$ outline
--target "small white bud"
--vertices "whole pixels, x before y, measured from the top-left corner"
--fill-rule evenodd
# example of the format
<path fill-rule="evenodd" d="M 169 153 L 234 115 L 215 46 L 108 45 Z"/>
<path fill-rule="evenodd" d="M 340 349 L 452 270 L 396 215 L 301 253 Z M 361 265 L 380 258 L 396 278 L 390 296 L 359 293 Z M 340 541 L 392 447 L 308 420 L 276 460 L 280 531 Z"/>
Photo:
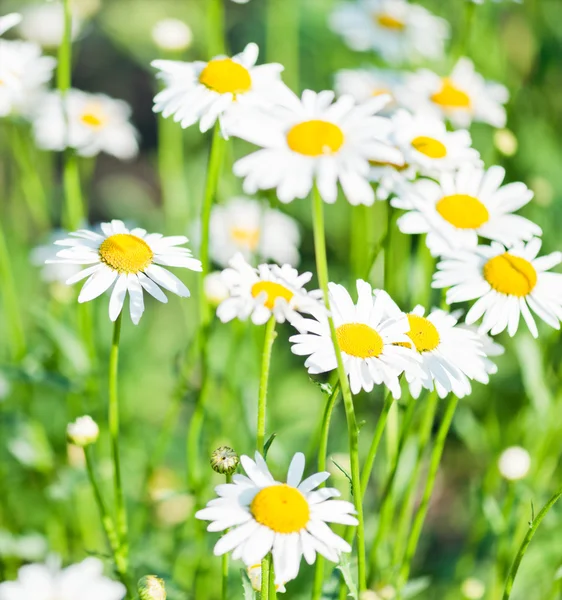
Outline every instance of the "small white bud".
<path fill-rule="evenodd" d="M 72 444 L 82 447 L 95 443 L 97 441 L 99 434 L 99 427 L 91 417 L 86 415 L 78 418 L 74 423 L 69 423 L 67 427 L 67 439 Z"/>
<path fill-rule="evenodd" d="M 529 454 L 523 447 L 516 446 L 505 449 L 500 456 L 498 463 L 498 467 L 501 474 L 505 479 L 513 481 L 525 478 L 531 468 L 531 458 Z"/>
<path fill-rule="evenodd" d="M 461 591 L 464 597 L 468 600 L 479 600 L 484 597 L 486 589 L 484 583 L 478 579 L 474 578 L 468 578 L 461 584 Z"/>
<path fill-rule="evenodd" d="M 185 23 L 177 19 L 170 18 L 158 21 L 152 29 L 152 37 L 154 42 L 160 49 L 170 51 L 181 51 L 187 49 L 191 44 L 193 39 L 193 35 L 189 26 Z"/>
<path fill-rule="evenodd" d="M 204 280 L 204 293 L 209 303 L 213 306 L 217 306 L 229 297 L 229 290 L 224 281 L 220 272 L 212 272 L 207 275 Z"/>
<path fill-rule="evenodd" d="M 518 147 L 518 143 L 517 139 L 515 135 L 511 130 L 507 129 L 502 129 L 494 131 L 494 143 L 497 149 L 504 155 L 510 157 L 516 154 Z"/>

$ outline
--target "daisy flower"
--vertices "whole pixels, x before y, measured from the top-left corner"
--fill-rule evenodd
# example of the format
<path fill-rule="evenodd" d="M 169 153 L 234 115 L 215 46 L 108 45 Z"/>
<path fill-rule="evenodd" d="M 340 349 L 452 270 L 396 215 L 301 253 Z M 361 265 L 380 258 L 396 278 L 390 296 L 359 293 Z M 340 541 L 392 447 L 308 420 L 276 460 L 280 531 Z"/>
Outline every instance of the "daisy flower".
<path fill-rule="evenodd" d="M 44 87 L 50 80 L 57 61 L 53 57 L 43 56 L 40 46 L 34 43 L 21 41 L 9 41 L 0 39 L 0 117 L 16 114 L 26 114 L 30 112 L 31 108 L 37 105 L 38 97 L 44 93 Z"/>
<path fill-rule="evenodd" d="M 166 18 L 157 22 L 152 29 L 152 39 L 159 49 L 169 52 L 180 52 L 185 50 L 190 47 L 193 41 L 193 33 L 189 25 L 179 19 L 171 18 Z"/>
<path fill-rule="evenodd" d="M 214 554 L 218 556 L 231 551 L 233 559 L 241 559 L 248 566 L 255 565 L 271 551 L 273 559 L 276 586 L 296 578 L 298 574 L 302 556 L 310 566 L 314 563 L 317 553 L 337 564 L 341 552 L 351 552 L 351 546 L 332 531 L 326 523 L 332 523 L 355 526 L 358 522 L 353 515 L 355 507 L 349 502 L 332 499 L 341 494 L 334 488 L 315 489 L 329 477 L 329 472 L 316 473 L 303 480 L 305 458 L 302 453 L 296 453 L 290 464 L 286 483 L 279 482 L 274 479 L 261 455 L 256 453 L 255 462 L 247 456 L 241 456 L 241 463 L 247 475 L 233 475 L 233 483 L 222 484 L 215 488 L 218 498 L 211 500 L 205 509 L 196 512 L 196 518 L 211 521 L 207 529 L 212 532 L 233 528 L 215 544 Z"/>
<path fill-rule="evenodd" d="M 354 304 L 350 295 L 344 287 L 333 283 L 329 283 L 329 303 L 346 373 L 349 377 L 351 391 L 357 395 L 362 389 L 369 393 L 375 385 L 385 384 L 396 399 L 401 395 L 399 377 L 405 369 L 413 367 L 420 360 L 410 346 L 410 339 L 407 335 L 410 328 L 407 316 L 401 312 L 390 317 L 389 313 L 394 311 L 395 304 L 387 293 L 381 290 L 374 297 L 371 285 L 362 280 L 357 280 L 358 303 Z M 308 356 L 305 365 L 311 375 L 331 371 L 337 368 L 336 354 L 333 345 L 327 316 L 321 316 L 316 320 L 306 319 L 304 323 L 307 333 L 292 336 L 289 340 L 293 343 L 292 350 L 294 354 Z"/>
<path fill-rule="evenodd" d="M 386 94 L 390 96 L 391 100 L 388 105 L 382 110 L 387 113 L 396 108 L 396 90 L 403 85 L 404 76 L 401 72 L 392 70 L 375 68 L 369 67 L 370 68 L 348 69 L 340 70 L 335 75 L 335 90 L 338 95 L 350 95 L 359 103 L 366 102 L 374 97 Z"/>
<path fill-rule="evenodd" d="M 13 27 L 17 25 L 21 22 L 22 18 L 21 14 L 17 13 L 11 13 L 4 16 L 0 17 L 0 35 L 1 35 Z"/>
<path fill-rule="evenodd" d="M 562 319 L 562 274 L 547 272 L 562 261 L 562 252 L 556 252 L 537 258 L 542 243 L 540 239 L 535 238 L 526 244 L 520 244 L 509 249 L 497 243 L 487 246 L 478 246 L 473 250 L 458 251 L 450 254 L 438 263 L 432 286 L 436 288 L 450 288 L 445 297 L 448 304 L 476 300 L 466 316 L 466 324 L 472 324 L 483 318 L 479 331 L 496 335 L 507 329 L 511 337 L 517 332 L 521 314 L 533 336 L 538 338 L 538 330 L 531 310 L 550 326 L 558 330 Z"/>
<path fill-rule="evenodd" d="M 236 197 L 222 205 L 213 205 L 210 224 L 210 256 L 216 263 L 224 267 L 228 265 L 228 261 L 239 251 L 250 262 L 255 256 L 278 263 L 296 265 L 299 261 L 300 232 L 296 221 L 278 210 L 272 209 L 261 202 L 243 197 Z"/>
<path fill-rule="evenodd" d="M 499 83 L 486 81 L 474 68 L 472 61 L 465 57 L 461 57 L 448 77 L 442 77 L 426 69 L 422 69 L 406 78 L 405 84 L 399 95 L 400 102 L 414 113 L 427 112 L 439 118 L 446 118 L 457 128 L 467 128 L 474 121 L 487 123 L 498 128 L 504 127 L 506 122 L 506 112 L 504 106 L 510 97 L 507 88 Z"/>
<path fill-rule="evenodd" d="M 273 314 L 278 324 L 287 321 L 300 330 L 304 319 L 300 312 L 323 314 L 323 306 L 320 301 L 322 295 L 320 290 L 308 292 L 303 287 L 313 277 L 311 272 L 300 274 L 288 264 L 282 266 L 261 264 L 256 269 L 247 263 L 243 256 L 239 253 L 230 260 L 230 267 L 222 271 L 222 280 L 229 289 L 230 296 L 218 306 L 217 315 L 223 323 L 235 319 L 246 320 L 249 316 L 255 325 L 265 324 Z"/>
<path fill-rule="evenodd" d="M 502 167 L 494 166 L 487 170 L 466 164 L 455 173 L 443 173 L 437 182 L 427 179 L 421 179 L 404 188 L 397 198 L 391 201 L 392 205 L 409 211 L 398 220 L 398 226 L 404 234 L 427 233 L 427 245 L 433 256 L 439 256 L 453 250 L 477 246 L 479 236 L 509 245 L 522 241 L 527 241 L 542 234 L 541 228 L 526 218 L 512 213 L 524 206 L 533 198 L 533 192 L 520 182 L 502 185 L 506 172 Z"/>
<path fill-rule="evenodd" d="M 86 230 L 81 230 L 70 234 L 70 238 L 55 243 L 66 248 L 58 252 L 56 262 L 88 266 L 66 282 L 70 285 L 87 278 L 78 298 L 78 302 L 82 303 L 95 299 L 113 286 L 109 306 L 109 317 L 114 322 L 120 314 L 128 291 L 130 298 L 130 315 L 134 324 L 138 324 L 144 311 L 143 290 L 161 302 L 166 303 L 167 298 L 160 288 L 164 288 L 182 297 L 188 297 L 190 293 L 186 286 L 174 275 L 162 266 L 187 268 L 193 271 L 202 271 L 201 262 L 193 257 L 187 248 L 176 247 L 189 241 L 185 236 L 165 237 L 157 233 L 147 234 L 146 230 L 139 228 L 129 230 L 119 219 L 111 222 L 101 224 L 101 234 Z"/>
<path fill-rule="evenodd" d="M 385 161 L 370 161 L 369 180 L 376 183 L 376 200 L 387 200 L 392 194 L 396 194 L 403 189 L 404 185 L 415 180 L 417 176 L 417 170 L 413 165 L 409 165 L 404 162 L 402 164 Z"/>
<path fill-rule="evenodd" d="M 125 596 L 126 590 L 123 584 L 104 577 L 103 572 L 103 563 L 97 558 L 88 558 L 83 561 L 63 569 L 56 568 L 52 565 L 33 564 L 24 566 L 19 569 L 17 580 L 0 583 L 0 600 L 12 600 L 54 598 L 81 598 L 81 600 L 122 600 Z"/>
<path fill-rule="evenodd" d="M 244 178 L 244 190 L 251 195 L 261 189 L 276 188 L 279 200 L 285 203 L 308 196 L 315 182 L 323 199 L 330 204 L 336 201 L 338 181 L 349 203 L 371 205 L 374 201 L 374 193 L 368 181 L 369 160 L 402 162 L 401 153 L 388 144 L 387 139 L 391 126 L 389 119 L 375 115 L 390 101 L 387 95 L 379 96 L 364 104 L 356 105 L 352 97 L 344 95 L 334 102 L 333 91 L 316 92 L 304 90 L 301 101 L 294 95 L 291 104 L 272 115 L 252 115 L 229 124 L 230 133 L 263 148 L 234 163 L 234 174 Z"/>
<path fill-rule="evenodd" d="M 446 21 L 433 15 L 423 7 L 403 0 L 359 0 L 353 3 L 347 2 L 337 6 L 330 17 L 330 26 L 337 33 L 341 35 L 350 48 L 360 51 L 373 50 L 381 55 L 383 59 L 393 64 L 412 61 L 420 58 L 439 59 L 444 55 L 444 45 L 449 36 L 449 27 Z"/>
<path fill-rule="evenodd" d="M 37 146 L 43 149 L 61 151 L 68 147 L 73 148 L 80 156 L 94 156 L 103 152 L 124 160 L 133 158 L 138 152 L 138 133 L 130 122 L 131 108 L 125 101 L 113 99 L 103 94 L 92 94 L 73 89 L 68 91 L 63 100 L 58 92 L 52 92 L 44 100 L 34 120 L 34 130 Z"/>
<path fill-rule="evenodd" d="M 188 127 L 198 122 L 203 133 L 212 127 L 218 118 L 221 118 L 237 105 L 249 106 L 252 110 L 269 108 L 277 104 L 288 90 L 281 80 L 282 65 L 275 63 L 256 66 L 259 50 L 257 44 L 249 43 L 241 53 L 232 57 L 218 56 L 207 62 L 188 62 L 165 60 L 154 60 L 151 65 L 159 70 L 158 77 L 164 82 L 164 89 L 154 97 L 154 111 L 160 113 L 166 118 L 170 116 L 184 128 Z"/>

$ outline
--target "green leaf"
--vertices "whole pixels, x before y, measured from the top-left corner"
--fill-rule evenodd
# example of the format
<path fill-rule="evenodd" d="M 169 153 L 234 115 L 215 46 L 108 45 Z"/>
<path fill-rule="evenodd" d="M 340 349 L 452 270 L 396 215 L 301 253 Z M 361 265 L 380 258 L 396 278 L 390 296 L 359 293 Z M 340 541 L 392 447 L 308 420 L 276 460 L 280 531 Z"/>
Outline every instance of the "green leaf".
<path fill-rule="evenodd" d="M 335 460 L 331 459 L 333 463 L 344 475 L 348 480 L 350 485 L 351 494 L 353 495 L 353 484 L 352 479 L 350 475 L 343 467 L 338 464 Z"/>
<path fill-rule="evenodd" d="M 357 587 L 353 579 L 351 572 L 351 564 L 348 558 L 342 558 L 342 562 L 336 567 L 341 573 L 348 589 L 348 597 L 358 600 L 358 592 Z"/>
<path fill-rule="evenodd" d="M 256 594 L 253 588 L 250 580 L 246 570 L 242 569 L 240 571 L 242 580 L 242 584 L 244 592 L 244 600 L 256 600 Z"/>
<path fill-rule="evenodd" d="M 309 378 L 311 382 L 315 384 L 322 392 L 328 396 L 331 396 L 333 392 L 333 386 L 328 382 L 320 382 L 311 378 Z"/>
<path fill-rule="evenodd" d="M 273 433 L 268 439 L 264 445 L 263 458 L 266 460 L 269 449 L 277 435 L 276 433 Z"/>

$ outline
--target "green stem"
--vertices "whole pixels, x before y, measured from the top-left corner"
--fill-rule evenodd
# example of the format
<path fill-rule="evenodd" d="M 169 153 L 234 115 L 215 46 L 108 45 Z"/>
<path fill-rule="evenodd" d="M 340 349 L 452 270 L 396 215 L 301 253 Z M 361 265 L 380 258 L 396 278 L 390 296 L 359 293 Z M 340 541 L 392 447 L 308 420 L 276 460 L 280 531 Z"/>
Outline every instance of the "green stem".
<path fill-rule="evenodd" d="M 65 93 L 71 86 L 72 54 L 72 25 L 71 0 L 63 0 L 64 22 L 64 27 L 63 38 L 58 52 L 57 75 L 57 86 L 60 92 Z"/>
<path fill-rule="evenodd" d="M 343 362 L 335 328 L 332 318 L 329 314 L 328 318 L 332 340 L 337 362 L 337 369 L 345 408 L 348 431 L 352 483 L 355 507 L 358 521 L 357 534 L 358 580 L 359 591 L 364 591 L 366 587 L 365 554 L 364 522 L 358 447 L 358 430 L 352 396 L 347 376 Z M 313 222 L 315 253 L 319 283 L 324 295 L 325 304 L 329 312 L 328 271 L 324 225 L 323 201 L 315 185 L 313 192 Z"/>
<path fill-rule="evenodd" d="M 109 360 L 109 427 L 111 442 L 112 457 L 114 465 L 114 491 L 117 532 L 119 541 L 119 558 L 127 570 L 129 549 L 128 544 L 127 517 L 121 475 L 119 443 L 119 409 L 118 386 L 118 370 L 119 350 L 122 316 L 122 311 L 114 323 L 114 331 Z"/>
<path fill-rule="evenodd" d="M 228 600 L 228 584 L 229 562 L 229 553 L 225 553 L 222 557 L 222 561 L 221 568 L 222 574 L 221 597 L 222 600 Z M 226 483 L 232 483 L 232 474 L 226 474 Z"/>
<path fill-rule="evenodd" d="M 268 384 L 271 360 L 272 349 L 276 334 L 275 330 L 276 322 L 275 318 L 272 314 L 266 326 L 264 341 L 264 347 L 262 357 L 261 371 L 258 404 L 257 431 L 257 440 L 256 444 L 258 452 L 263 454 L 264 450 L 266 423 L 266 408 Z"/>
<path fill-rule="evenodd" d="M 269 595 L 268 600 L 276 600 L 277 596 L 275 582 L 275 575 L 272 555 L 270 553 L 269 564 Z"/>
<path fill-rule="evenodd" d="M 436 436 L 430 459 L 429 470 L 424 489 L 421 502 L 415 517 L 406 547 L 405 558 L 400 569 L 399 580 L 399 592 L 408 580 L 412 561 L 416 550 L 428 509 L 435 482 L 446 440 L 458 402 L 458 398 L 453 395 L 449 395 L 443 418 Z"/>
<path fill-rule="evenodd" d="M 260 600 L 269 600 L 270 596 L 270 569 L 272 562 L 271 558 L 271 554 L 262 559 L 261 566 L 261 581 Z"/>
<path fill-rule="evenodd" d="M 476 7 L 476 4 L 471 0 L 466 0 L 465 3 L 466 6 L 463 21 L 463 30 L 462 34 L 459 38 L 460 42 L 459 46 L 458 57 L 464 56 L 468 54 L 469 50 L 471 34 L 473 26 Z"/>
<path fill-rule="evenodd" d="M 225 10 L 224 4 L 224 0 L 207 0 L 207 34 L 209 59 L 226 52 Z"/>

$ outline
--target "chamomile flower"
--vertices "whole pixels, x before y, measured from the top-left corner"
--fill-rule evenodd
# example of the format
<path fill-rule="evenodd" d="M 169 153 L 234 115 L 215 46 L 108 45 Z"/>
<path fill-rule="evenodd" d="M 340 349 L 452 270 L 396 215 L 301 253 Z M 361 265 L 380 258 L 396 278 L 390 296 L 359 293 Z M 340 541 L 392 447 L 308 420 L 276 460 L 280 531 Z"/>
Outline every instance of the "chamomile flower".
<path fill-rule="evenodd" d="M 202 270 L 200 261 L 192 257 L 191 252 L 186 248 L 177 247 L 189 241 L 183 236 L 165 237 L 157 233 L 147 234 L 146 230 L 139 228 L 129 230 L 120 220 L 101 224 L 101 234 L 86 230 L 81 230 L 70 234 L 71 238 L 56 242 L 57 245 L 66 247 L 57 254 L 56 262 L 88 266 L 75 276 L 70 278 L 66 283 L 70 285 L 88 278 L 78 297 L 78 302 L 86 302 L 94 299 L 113 287 L 109 304 L 109 317 L 114 322 L 122 311 L 126 295 L 130 297 L 130 314 L 134 325 L 138 323 L 144 311 L 143 291 L 147 292 L 156 299 L 165 304 L 168 300 L 160 288 L 166 289 L 182 297 L 188 297 L 190 293 L 186 286 L 174 275 L 162 266 L 186 268 L 196 272 Z"/>
<path fill-rule="evenodd" d="M 438 256 L 453 250 L 477 246 L 479 236 L 509 245 L 522 241 L 527 241 L 542 234 L 541 228 L 530 220 L 512 213 L 526 205 L 534 196 L 524 183 L 518 182 L 502 185 L 506 173 L 502 167 L 494 166 L 487 170 L 467 164 L 455 173 L 443 173 L 437 182 L 427 179 L 421 179 L 404 188 L 397 198 L 392 200 L 392 205 L 409 211 L 398 220 L 398 226 L 404 234 L 427 233 L 427 245 L 433 255 Z"/>
<path fill-rule="evenodd" d="M 300 330 L 304 319 L 300 313 L 324 312 L 320 300 L 322 293 L 318 290 L 307 292 L 303 287 L 313 277 L 311 272 L 300 274 L 288 264 L 282 266 L 261 264 L 256 269 L 249 265 L 241 254 L 236 254 L 230 261 L 230 267 L 222 271 L 222 279 L 229 289 L 230 297 L 222 302 L 217 309 L 217 315 L 222 322 L 227 322 L 237 318 L 244 321 L 250 317 L 254 324 L 263 325 L 273 315 L 279 324 L 287 321 Z"/>
<path fill-rule="evenodd" d="M 50 81 L 57 60 L 48 56 L 43 56 L 40 46 L 32 42 L 18 41 L 11 41 L 0 39 L 0 117 L 23 114 L 27 115 L 36 104 L 38 97 L 44 93 L 45 85 Z"/>
<path fill-rule="evenodd" d="M 338 71 L 335 76 L 335 90 L 338 95 L 350 95 L 359 103 L 366 102 L 374 97 L 387 94 L 392 99 L 382 112 L 389 112 L 396 108 L 396 91 L 403 83 L 404 76 L 401 72 L 392 70 L 375 68 L 369 67 L 370 68 L 350 69 L 346 69 Z"/>
<path fill-rule="evenodd" d="M 395 304 L 387 293 L 381 290 L 374 297 L 371 285 L 362 280 L 357 280 L 358 303 L 354 304 L 350 295 L 344 287 L 333 283 L 329 283 L 329 303 L 346 373 L 349 377 L 351 391 L 356 394 L 363 390 L 370 393 L 374 386 L 384 384 L 389 388 L 395 398 L 399 398 L 401 393 L 399 381 L 399 376 L 408 368 L 414 367 L 420 360 L 410 346 L 411 341 L 407 334 L 410 328 L 407 316 L 401 312 L 391 317 L 390 312 L 394 313 Z M 293 343 L 292 350 L 293 354 L 309 356 L 304 363 L 310 374 L 324 373 L 337 368 L 337 361 L 327 316 L 321 316 L 316 320 L 306 319 L 304 323 L 307 333 L 292 336 L 289 340 Z"/>
<path fill-rule="evenodd" d="M 415 180 L 417 173 L 417 169 L 413 165 L 409 165 L 404 162 L 402 164 L 398 163 L 377 161 L 370 161 L 369 179 L 377 184 L 376 189 L 376 200 L 387 200 L 392 194 L 396 194 L 403 189 L 404 185 Z"/>
<path fill-rule="evenodd" d="M 445 42 L 449 36 L 449 27 L 446 21 L 433 15 L 423 7 L 403 0 L 359 0 L 340 4 L 331 14 L 330 25 L 335 32 L 340 34 L 352 49 L 360 51 L 373 50 L 378 53 L 387 61 L 393 64 L 412 61 L 420 58 L 437 59 L 443 56 Z"/>
<path fill-rule="evenodd" d="M 4 16 L 0 17 L 0 35 L 1 35 L 13 27 L 17 25 L 21 22 L 22 18 L 21 14 L 17 13 L 11 13 Z"/>
<path fill-rule="evenodd" d="M 401 153 L 386 142 L 391 129 L 390 120 L 375 114 L 387 104 L 389 97 L 384 95 L 357 106 L 351 96 L 343 96 L 334 102 L 334 92 L 328 91 L 317 93 L 305 89 L 301 101 L 294 95 L 290 104 L 270 115 L 262 114 L 236 120 L 229 124 L 229 133 L 263 147 L 234 164 L 234 174 L 244 178 L 244 190 L 251 195 L 261 189 L 276 188 L 279 200 L 285 203 L 308 196 L 315 182 L 323 199 L 330 204 L 336 201 L 338 181 L 348 201 L 354 205 L 362 204 L 370 205 L 375 201 L 374 193 L 368 181 L 369 161 L 402 161 Z"/>
<path fill-rule="evenodd" d="M 495 127 L 504 127 L 506 122 L 506 112 L 504 106 L 510 97 L 507 89 L 499 83 L 487 81 L 475 70 L 472 61 L 465 57 L 461 57 L 448 77 L 442 77 L 426 68 L 408 76 L 399 97 L 401 103 L 413 112 L 427 112 L 439 118 L 447 118 L 456 128 L 467 128 L 473 121 L 487 123 Z"/>
<path fill-rule="evenodd" d="M 457 251 L 446 256 L 437 266 L 432 286 L 436 288 L 449 288 L 445 297 L 448 304 L 476 300 L 466 316 L 466 324 L 472 324 L 482 318 L 480 331 L 496 335 L 507 329 L 511 337 L 517 332 L 521 314 L 533 336 L 538 338 L 538 331 L 532 311 L 550 326 L 558 330 L 562 319 L 562 274 L 548 272 L 552 268 L 562 262 L 562 252 L 556 252 L 537 258 L 542 243 L 540 239 L 535 238 L 526 244 L 521 244 L 508 249 L 496 242 L 488 246 L 479 246 L 472 250 Z"/>
<path fill-rule="evenodd" d="M 196 518 L 211 521 L 207 529 L 212 532 L 233 528 L 215 544 L 214 553 L 218 556 L 231 551 L 233 559 L 241 559 L 248 566 L 254 566 L 271 550 L 273 558 L 276 585 L 281 585 L 297 577 L 302 557 L 310 566 L 314 563 L 317 553 L 334 562 L 339 562 L 340 552 L 351 552 L 350 545 L 332 531 L 326 523 L 357 525 L 353 505 L 349 502 L 332 499 L 341 494 L 334 488 L 315 489 L 330 476 L 327 472 L 316 473 L 303 480 L 305 461 L 303 453 L 296 453 L 290 463 L 286 484 L 274 479 L 261 455 L 256 453 L 255 462 L 247 456 L 241 456 L 241 463 L 247 475 L 233 475 L 233 482 L 216 486 L 217 498 L 209 502 L 206 508 L 196 513 Z"/>
<path fill-rule="evenodd" d="M 138 152 L 138 133 L 130 122 L 131 110 L 126 102 L 114 99 L 102 94 L 92 94 L 70 89 L 63 100 L 58 92 L 52 92 L 44 100 L 34 120 L 34 130 L 37 146 L 43 149 L 61 151 L 68 147 L 73 148 L 80 156 L 94 156 L 103 152 L 124 160 L 133 158 Z"/>
<path fill-rule="evenodd" d="M 298 265 L 299 259 L 300 232 L 296 221 L 278 210 L 272 209 L 260 202 L 243 197 L 236 197 L 221 205 L 215 205 L 212 210 L 210 226 L 210 256 L 218 264 L 225 267 L 233 256 L 239 252 L 251 263 L 256 256 L 264 260 L 270 260 L 282 264 Z"/>
<path fill-rule="evenodd" d="M 278 103 L 287 90 L 280 78 L 283 66 L 275 63 L 256 66 L 259 50 L 256 44 L 250 42 L 241 53 L 232 57 L 218 56 L 207 62 L 188 62 L 165 60 L 154 60 L 151 65 L 159 70 L 158 77 L 164 82 L 164 89 L 154 97 L 154 111 L 160 113 L 166 118 L 170 116 L 184 128 L 199 122 L 201 131 L 206 131 L 212 127 L 217 120 L 227 114 L 234 107 L 239 105 L 248 106 L 253 110 L 270 108 Z"/>

